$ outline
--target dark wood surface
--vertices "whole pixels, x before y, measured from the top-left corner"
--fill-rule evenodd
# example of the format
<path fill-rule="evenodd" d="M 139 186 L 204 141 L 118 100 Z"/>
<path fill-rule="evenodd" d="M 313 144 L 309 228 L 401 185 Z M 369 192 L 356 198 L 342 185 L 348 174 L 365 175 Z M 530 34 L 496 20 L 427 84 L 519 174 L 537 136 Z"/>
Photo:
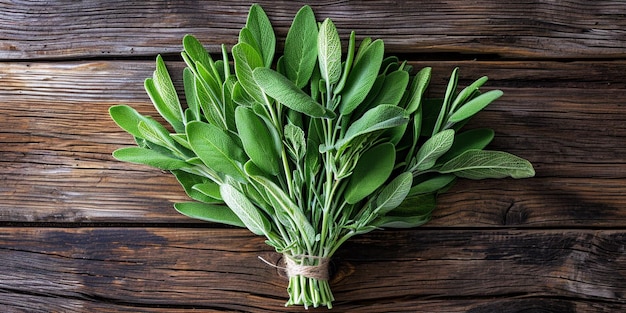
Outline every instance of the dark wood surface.
<path fill-rule="evenodd" d="M 459 66 L 462 86 L 485 74 L 491 78 L 485 88 L 503 89 L 505 95 L 475 118 L 470 126 L 489 126 L 497 132 L 492 148 L 509 151 L 531 160 L 538 176 L 525 180 L 462 181 L 441 197 L 432 222 L 418 229 L 377 231 L 348 241 L 333 261 L 334 275 L 332 286 L 337 300 L 333 312 L 623 312 L 626 308 L 626 4 L 621 1 L 531 1 L 516 3 L 498 1 L 327 1 L 312 5 L 319 19 L 331 16 L 344 37 L 351 29 L 359 35 L 385 39 L 387 53 L 399 53 L 416 67 L 433 66 L 432 95 L 440 94 L 452 67 Z M 300 309 L 284 308 L 287 280 L 280 271 L 258 260 L 259 256 L 276 263 L 280 258 L 261 239 L 242 229 L 195 221 L 177 214 L 171 204 L 187 199 L 172 175 L 151 168 L 114 161 L 111 151 L 132 144 L 132 139 L 110 120 L 107 107 L 124 102 L 147 114 L 156 115 L 143 88 L 143 80 L 152 73 L 156 53 L 164 54 L 175 79 L 181 77 L 180 40 L 185 33 L 193 33 L 215 52 L 220 43 L 233 44 L 251 3 L 243 1 L 110 1 L 103 3 L 88 1 L 18 1 L 0 4 L 0 257 L 0 312 L 292 312 Z M 291 18 L 303 2 L 260 1 L 272 20 L 281 41 Z"/>

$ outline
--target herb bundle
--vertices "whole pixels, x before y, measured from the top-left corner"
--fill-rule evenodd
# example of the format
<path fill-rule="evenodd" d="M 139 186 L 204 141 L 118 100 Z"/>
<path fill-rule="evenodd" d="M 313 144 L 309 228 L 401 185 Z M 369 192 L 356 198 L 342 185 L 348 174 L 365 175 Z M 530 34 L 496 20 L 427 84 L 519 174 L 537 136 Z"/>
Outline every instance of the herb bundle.
<path fill-rule="evenodd" d="M 345 53 L 338 33 L 331 19 L 318 23 L 310 6 L 303 6 L 295 17 L 285 40 L 283 54 L 276 58 L 276 38 L 268 17 L 260 6 L 253 5 L 236 44 L 230 52 L 222 45 L 222 60 L 214 60 L 197 39 L 190 35 L 184 36 L 182 56 L 187 66 L 183 72 L 184 97 L 186 105 L 182 105 L 163 60 L 158 55 L 154 76 L 145 80 L 145 88 L 159 114 L 169 123 L 168 127 L 126 105 L 110 107 L 110 115 L 117 124 L 135 138 L 137 146 L 121 148 L 113 153 L 119 160 L 152 166 L 173 173 L 193 202 L 175 203 L 176 211 L 194 218 L 248 228 L 254 234 L 266 236 L 268 244 L 284 255 L 289 276 L 287 305 L 332 306 L 333 297 L 328 281 L 328 261 L 342 244 L 351 237 L 378 229 L 416 227 L 428 221 L 438 194 L 449 188 L 458 177 L 474 179 L 534 176 L 534 169 L 528 161 L 505 152 L 484 150 L 495 135 L 491 129 L 459 130 L 470 118 L 503 94 L 498 89 L 480 93 L 479 88 L 488 80 L 484 76 L 462 90 L 457 90 L 457 70 L 453 70 L 443 99 L 425 99 L 424 93 L 429 83 L 431 68 L 423 68 L 413 75 L 411 66 L 392 56 L 385 57 L 383 41 L 365 38 L 357 45 L 355 33 L 351 32 Z"/>

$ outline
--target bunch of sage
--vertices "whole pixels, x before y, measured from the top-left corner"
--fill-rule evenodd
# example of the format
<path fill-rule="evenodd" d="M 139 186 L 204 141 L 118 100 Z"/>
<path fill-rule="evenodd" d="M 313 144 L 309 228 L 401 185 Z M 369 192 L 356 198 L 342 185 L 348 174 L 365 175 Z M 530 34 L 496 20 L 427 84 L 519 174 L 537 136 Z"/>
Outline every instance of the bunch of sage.
<path fill-rule="evenodd" d="M 184 103 L 180 100 L 162 58 L 158 56 L 153 77 L 145 79 L 145 88 L 157 111 L 170 126 L 166 126 L 126 105 L 110 107 L 110 115 L 119 126 L 135 138 L 137 146 L 121 148 L 113 153 L 115 158 L 171 171 L 193 201 L 174 204 L 177 211 L 193 218 L 245 227 L 255 234 L 266 236 L 266 243 L 285 256 L 289 277 L 287 305 L 331 306 L 334 299 L 328 281 L 328 261 L 342 244 L 351 237 L 378 229 L 417 227 L 429 220 L 437 195 L 450 187 L 458 177 L 474 179 L 534 176 L 534 169 L 528 161 L 505 152 L 484 150 L 495 135 L 491 129 L 459 130 L 469 119 L 503 94 L 498 89 L 482 93 L 478 90 L 488 79 L 483 77 L 459 91 L 457 69 L 453 71 L 443 98 L 426 99 L 424 95 L 430 80 L 431 68 L 423 68 L 413 75 L 413 67 L 393 56 L 385 56 L 383 41 L 365 38 L 357 45 L 354 31 L 350 35 L 345 53 L 337 30 L 330 18 L 318 23 L 310 6 L 303 6 L 294 18 L 285 40 L 283 54 L 276 59 L 276 37 L 268 17 L 260 6 L 254 4 L 231 52 L 223 45 L 221 59 L 216 62 L 199 41 L 191 35 L 184 36 L 182 57 L 187 66 L 183 71 Z"/>

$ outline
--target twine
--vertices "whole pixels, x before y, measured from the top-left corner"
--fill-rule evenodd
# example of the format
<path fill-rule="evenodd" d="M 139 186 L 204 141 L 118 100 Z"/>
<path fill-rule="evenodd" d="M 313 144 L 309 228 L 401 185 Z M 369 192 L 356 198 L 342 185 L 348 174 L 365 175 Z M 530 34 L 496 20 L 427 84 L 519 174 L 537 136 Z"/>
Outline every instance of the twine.
<path fill-rule="evenodd" d="M 288 277 L 300 276 L 325 281 L 329 281 L 329 269 L 330 259 L 322 257 L 305 255 L 291 256 L 284 255 L 285 267 L 278 266 L 270 263 L 261 257 L 259 256 L 260 259 L 267 264 L 273 267 L 285 270 Z M 317 265 L 309 265 L 299 264 L 294 258 L 298 259 L 301 262 L 306 259 L 313 260 L 318 259 Z"/>

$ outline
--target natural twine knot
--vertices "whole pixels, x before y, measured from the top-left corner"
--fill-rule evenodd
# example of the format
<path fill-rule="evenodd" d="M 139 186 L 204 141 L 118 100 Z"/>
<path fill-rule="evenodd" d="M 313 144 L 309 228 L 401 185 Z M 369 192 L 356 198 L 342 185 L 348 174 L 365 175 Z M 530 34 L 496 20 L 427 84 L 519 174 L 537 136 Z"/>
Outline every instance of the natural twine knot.
<path fill-rule="evenodd" d="M 330 258 L 320 257 L 316 256 L 302 255 L 292 256 L 284 255 L 285 267 L 275 265 L 259 256 L 259 259 L 265 263 L 273 267 L 285 270 L 288 277 L 299 276 L 316 279 L 322 281 L 329 281 L 329 270 Z M 304 260 L 317 260 L 317 265 L 310 265 L 298 264 L 298 262 L 303 263 Z"/>
<path fill-rule="evenodd" d="M 299 264 L 293 257 L 285 256 L 286 270 L 288 277 L 301 276 L 315 279 L 323 281 L 329 280 L 329 267 L 330 259 L 322 257 L 301 255 L 296 257 L 301 261 L 307 259 L 317 259 L 317 265 L 309 265 Z"/>

